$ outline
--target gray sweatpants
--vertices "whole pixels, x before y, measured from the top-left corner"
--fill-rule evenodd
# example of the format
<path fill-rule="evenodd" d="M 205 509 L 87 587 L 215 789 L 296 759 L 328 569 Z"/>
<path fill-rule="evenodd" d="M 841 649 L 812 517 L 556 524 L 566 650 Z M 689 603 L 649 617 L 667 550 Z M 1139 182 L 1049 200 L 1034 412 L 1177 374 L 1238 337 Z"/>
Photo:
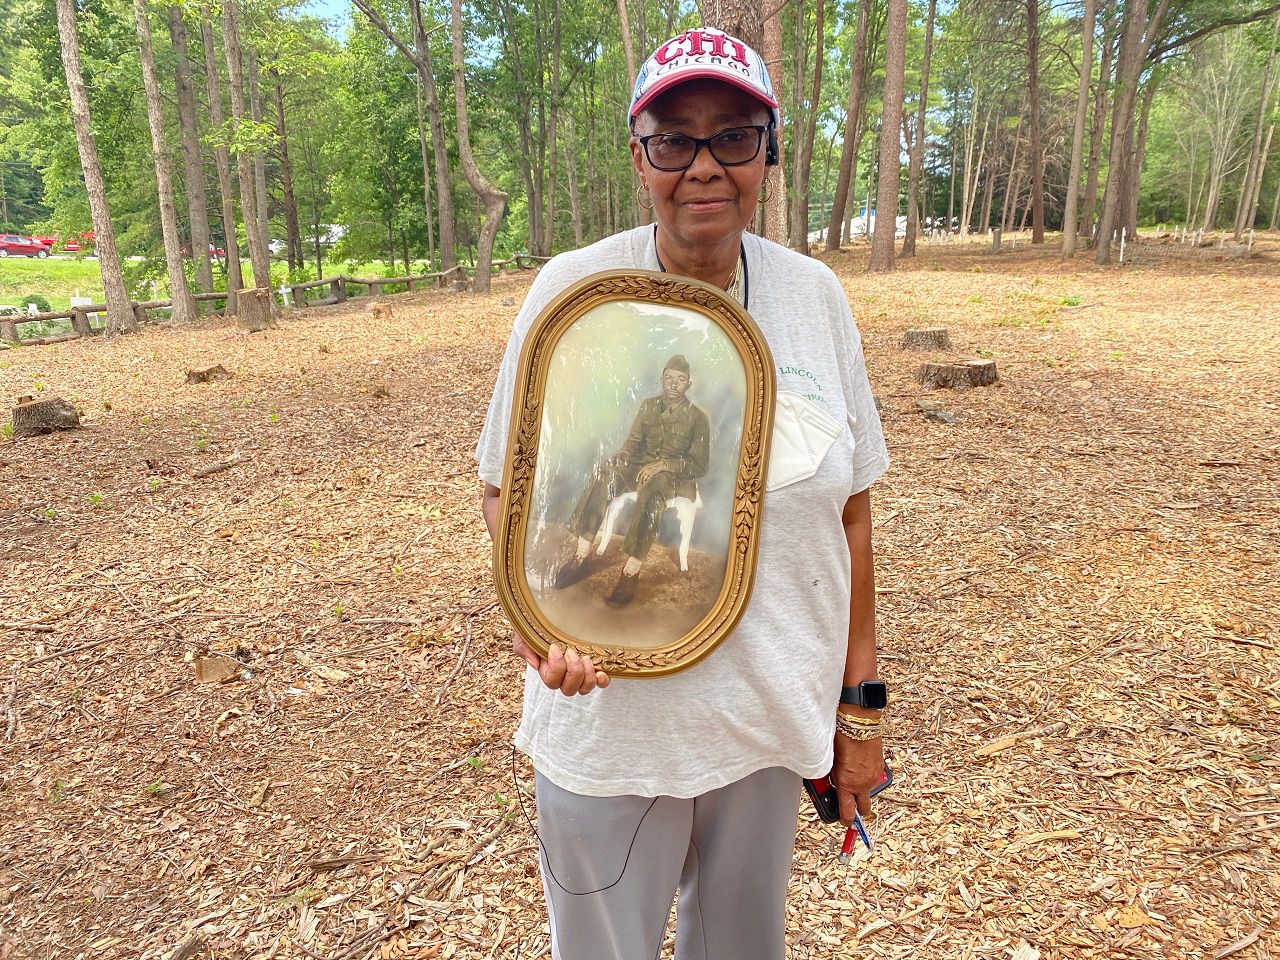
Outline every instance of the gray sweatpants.
<path fill-rule="evenodd" d="M 784 768 L 769 768 L 693 799 L 631 796 L 587 797 L 561 789 L 541 774 L 536 775 L 538 829 L 542 846 L 541 867 L 551 926 L 553 960 L 654 960 L 661 948 L 677 886 L 676 960 L 782 960 L 784 954 L 785 900 L 795 841 L 801 784 L 799 775 Z"/>

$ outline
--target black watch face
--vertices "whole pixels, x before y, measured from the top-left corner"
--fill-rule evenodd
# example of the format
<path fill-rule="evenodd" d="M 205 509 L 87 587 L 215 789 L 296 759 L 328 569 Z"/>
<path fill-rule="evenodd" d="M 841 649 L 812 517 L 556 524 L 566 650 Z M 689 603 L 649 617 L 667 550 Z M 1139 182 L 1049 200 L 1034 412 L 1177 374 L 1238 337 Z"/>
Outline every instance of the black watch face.
<path fill-rule="evenodd" d="M 883 681 L 863 681 L 860 686 L 862 707 L 872 709 L 885 709 L 887 705 L 887 687 Z"/>

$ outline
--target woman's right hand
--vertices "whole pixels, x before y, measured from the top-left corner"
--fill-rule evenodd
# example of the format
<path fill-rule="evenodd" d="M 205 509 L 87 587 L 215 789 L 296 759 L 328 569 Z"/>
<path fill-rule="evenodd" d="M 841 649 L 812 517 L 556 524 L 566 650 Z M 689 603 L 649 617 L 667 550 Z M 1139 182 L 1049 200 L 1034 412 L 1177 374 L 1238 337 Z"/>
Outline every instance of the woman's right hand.
<path fill-rule="evenodd" d="M 603 689 L 609 685 L 610 677 L 603 671 L 596 669 L 590 658 L 581 656 L 572 648 L 564 649 L 553 643 L 546 658 L 541 658 L 522 636 L 514 635 L 513 640 L 513 651 L 537 671 L 545 686 L 551 689 L 557 689 L 566 696 L 585 695 L 598 688 Z"/>

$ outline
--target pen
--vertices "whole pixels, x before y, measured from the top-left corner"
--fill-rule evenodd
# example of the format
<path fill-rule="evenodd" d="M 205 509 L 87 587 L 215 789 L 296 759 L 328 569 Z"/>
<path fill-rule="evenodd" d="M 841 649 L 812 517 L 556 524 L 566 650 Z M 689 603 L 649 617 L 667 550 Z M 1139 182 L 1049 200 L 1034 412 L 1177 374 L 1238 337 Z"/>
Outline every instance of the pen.
<path fill-rule="evenodd" d="M 856 837 L 861 837 L 869 852 L 872 850 L 872 843 L 859 813 L 855 812 L 853 823 L 847 830 L 838 859 L 841 864 L 847 863 L 852 852 Z"/>

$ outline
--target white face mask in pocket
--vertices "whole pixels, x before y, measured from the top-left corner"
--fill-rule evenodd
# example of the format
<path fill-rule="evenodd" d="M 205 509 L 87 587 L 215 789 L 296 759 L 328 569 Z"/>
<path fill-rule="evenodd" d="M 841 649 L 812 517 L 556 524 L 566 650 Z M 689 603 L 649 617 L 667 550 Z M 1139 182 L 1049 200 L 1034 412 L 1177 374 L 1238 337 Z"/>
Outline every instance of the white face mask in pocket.
<path fill-rule="evenodd" d="M 844 429 L 844 424 L 836 420 L 819 407 L 799 394 L 780 391 L 777 395 L 766 490 L 772 491 L 813 476 L 835 441 Z"/>

